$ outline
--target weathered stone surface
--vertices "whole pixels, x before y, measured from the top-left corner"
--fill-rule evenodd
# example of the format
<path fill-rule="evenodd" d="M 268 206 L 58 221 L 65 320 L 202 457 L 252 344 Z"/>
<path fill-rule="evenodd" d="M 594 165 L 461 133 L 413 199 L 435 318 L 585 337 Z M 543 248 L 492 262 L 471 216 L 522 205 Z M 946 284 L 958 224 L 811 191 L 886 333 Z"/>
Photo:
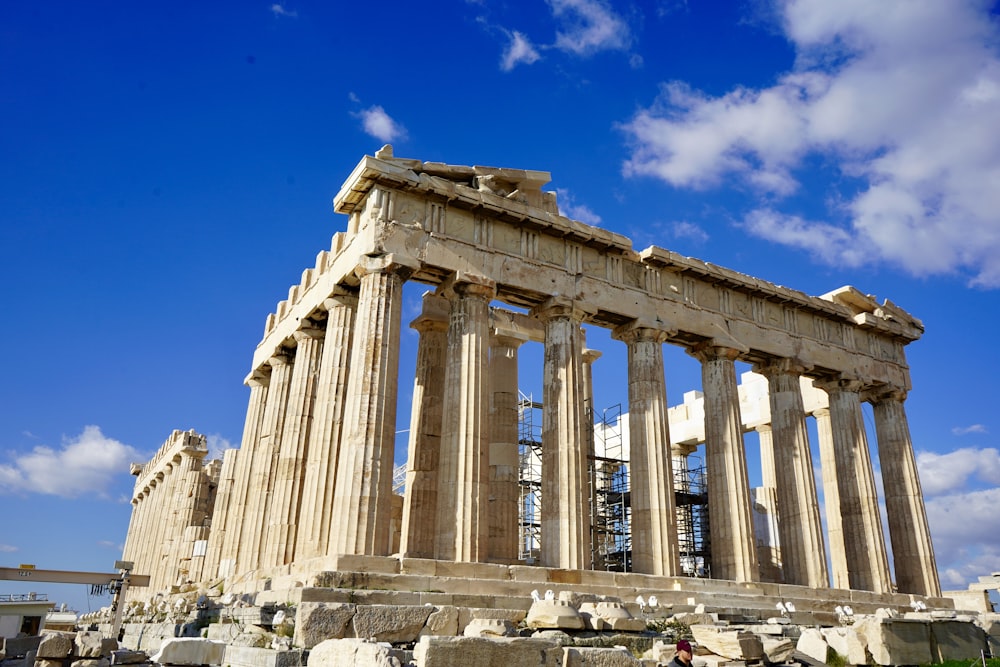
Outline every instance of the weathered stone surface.
<path fill-rule="evenodd" d="M 222 664 L 226 647 L 224 643 L 207 639 L 193 638 L 175 638 L 164 641 L 159 650 L 152 658 L 153 662 L 171 665 L 217 665 Z"/>
<path fill-rule="evenodd" d="M 778 638 L 767 636 L 761 639 L 764 653 L 768 662 L 777 664 L 784 663 L 794 652 L 796 647 L 794 642 L 790 639 L 786 638 Z"/>
<path fill-rule="evenodd" d="M 230 667 L 297 667 L 303 663 L 302 650 L 288 650 L 280 651 L 264 648 L 245 647 L 228 645 L 225 651 L 225 666 Z"/>
<path fill-rule="evenodd" d="M 129 665 L 142 663 L 150 661 L 147 653 L 143 651 L 137 651 L 122 649 L 120 650 L 115 650 L 110 653 L 110 659 L 111 665 Z"/>
<path fill-rule="evenodd" d="M 985 630 L 970 622 L 956 621 L 936 621 L 930 624 L 931 635 L 937 662 L 942 662 L 952 660 L 969 660 L 980 657 L 982 651 L 987 650 L 987 636 Z"/>
<path fill-rule="evenodd" d="M 827 659 L 827 651 L 829 646 L 821 631 L 815 628 L 808 628 L 803 630 L 796 644 L 796 650 L 811 658 L 817 662 L 825 664 Z"/>
<path fill-rule="evenodd" d="M 73 655 L 82 658 L 100 658 L 102 654 L 104 636 L 100 632 L 90 631 L 82 631 L 77 633 L 74 642 Z"/>
<path fill-rule="evenodd" d="M 34 661 L 34 667 L 63 667 L 65 661 L 58 659 L 37 659 L 37 657 Z"/>
<path fill-rule="evenodd" d="M 110 661 L 105 658 L 83 658 L 71 662 L 69 667 L 110 667 Z"/>
<path fill-rule="evenodd" d="M 848 664 L 869 664 L 866 645 L 863 637 L 859 637 L 852 627 L 837 627 L 835 628 L 826 628 L 821 631 L 828 644 L 838 655 L 843 656 Z"/>
<path fill-rule="evenodd" d="M 533 602 L 530 608 L 525 621 L 530 628 L 579 629 L 584 629 L 584 621 L 577 609 L 567 602 L 560 600 L 541 600 Z"/>
<path fill-rule="evenodd" d="M 42 636 L 35 636 L 33 637 L 7 638 L 3 642 L 4 649 L 8 658 L 26 656 L 28 652 L 35 652 L 40 644 Z"/>
<path fill-rule="evenodd" d="M 629 632 L 638 632 L 647 629 L 645 620 L 635 618 L 621 602 L 585 602 L 581 603 L 579 612 L 584 621 L 586 627 L 597 631 L 606 630 Z"/>
<path fill-rule="evenodd" d="M 41 640 L 36 651 L 36 660 L 41 659 L 61 659 L 69 656 L 74 647 L 74 634 L 56 633 L 42 633 Z"/>
<path fill-rule="evenodd" d="M 458 632 L 453 634 L 459 634 L 473 619 L 490 619 L 509 620 L 512 624 L 517 625 L 526 618 L 526 612 L 519 609 L 489 608 L 476 607 L 458 607 Z"/>
<path fill-rule="evenodd" d="M 551 639 L 533 638 L 422 637 L 414 648 L 414 660 L 421 667 L 511 667 L 515 665 L 528 665 L 540 667 L 562 667 L 563 650 L 557 641 Z"/>
<path fill-rule="evenodd" d="M 361 638 L 373 638 L 378 641 L 394 643 L 415 641 L 433 609 L 429 607 L 414 606 L 372 605 L 358 607 L 352 621 L 355 636 Z"/>
<path fill-rule="evenodd" d="M 310 667 L 399 667 L 400 663 L 391 655 L 391 647 L 385 645 L 354 638 L 345 639 L 329 639 L 319 643 L 310 651 L 308 663 Z"/>
<path fill-rule="evenodd" d="M 751 633 L 743 631 L 729 630 L 723 627 L 704 625 L 692 625 L 690 628 L 695 641 L 712 653 L 735 660 L 760 660 L 764 655 L 763 646 L 760 638 Z"/>
<path fill-rule="evenodd" d="M 871 616 L 856 621 L 853 628 L 866 644 L 868 652 L 876 663 L 882 665 L 926 664 L 932 662 L 932 656 L 930 642 L 930 624 L 924 621 L 901 619 L 881 619 Z"/>
<path fill-rule="evenodd" d="M 345 637 L 349 623 L 356 613 L 357 607 L 353 604 L 304 602 L 299 605 L 296 614 L 296 624 L 293 643 L 297 646 L 309 649 L 327 639 L 336 639 Z"/>
<path fill-rule="evenodd" d="M 436 609 L 428 616 L 424 628 L 420 631 L 419 636 L 432 636 L 436 635 L 445 636 L 454 636 L 458 634 L 459 618 L 459 609 L 453 606 L 444 606 Z"/>
<path fill-rule="evenodd" d="M 634 657 L 624 647 L 606 648 L 568 647 L 564 649 L 563 667 L 641 667 L 642 663 Z"/>
<path fill-rule="evenodd" d="M 216 623 L 208 626 L 206 635 L 206 639 L 221 641 L 230 646 L 257 648 L 264 648 L 268 646 L 269 640 L 263 629 L 257 626 L 245 626 L 232 623 Z"/>
<path fill-rule="evenodd" d="M 463 629 L 463 636 L 470 637 L 497 637 L 514 636 L 516 633 L 513 624 L 509 621 L 501 619 L 474 619 Z"/>

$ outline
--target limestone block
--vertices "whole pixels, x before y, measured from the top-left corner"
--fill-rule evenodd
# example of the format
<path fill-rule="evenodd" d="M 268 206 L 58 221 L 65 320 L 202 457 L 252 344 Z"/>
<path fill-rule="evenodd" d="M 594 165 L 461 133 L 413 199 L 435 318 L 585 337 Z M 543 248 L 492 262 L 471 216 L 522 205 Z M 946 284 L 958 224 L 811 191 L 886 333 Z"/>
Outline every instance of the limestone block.
<path fill-rule="evenodd" d="M 215 665 L 222 664 L 226 647 L 225 643 L 206 639 L 196 638 L 176 638 L 166 640 L 162 643 L 159 651 L 152 658 L 153 662 L 172 665 Z"/>
<path fill-rule="evenodd" d="M 459 609 L 453 606 L 448 605 L 435 609 L 428 617 L 424 627 L 420 632 L 419 636 L 429 635 L 454 636 L 458 634 L 459 620 Z"/>
<path fill-rule="evenodd" d="M 355 636 L 362 638 L 373 638 L 378 641 L 394 643 L 415 641 L 423 628 L 433 608 L 420 606 L 371 605 L 358 607 L 352 621 Z"/>
<path fill-rule="evenodd" d="M 688 625 L 693 625 L 698 624 L 709 625 L 714 624 L 719 622 L 718 614 L 714 613 L 694 612 L 674 614 L 671 620 Z"/>
<path fill-rule="evenodd" d="M 27 655 L 29 651 L 34 653 L 37 649 L 42 639 L 41 635 L 31 637 L 7 638 L 3 640 L 3 644 L 7 658 L 22 657 Z"/>
<path fill-rule="evenodd" d="M 853 628 L 865 641 L 868 652 L 876 663 L 881 665 L 926 664 L 932 662 L 929 622 L 902 619 L 881 619 L 869 616 L 855 622 Z"/>
<path fill-rule="evenodd" d="M 101 653 L 102 656 L 109 656 L 114 651 L 120 649 L 119 644 L 117 639 L 113 637 L 105 637 L 102 632 Z"/>
<path fill-rule="evenodd" d="M 414 651 L 414 661 L 421 667 L 468 667 L 472 665 L 479 667 L 511 667 L 515 665 L 530 665 L 540 667 L 562 667 L 563 649 L 555 639 L 535 638 L 433 637 L 424 636 L 416 645 Z"/>
<path fill-rule="evenodd" d="M 40 659 L 36 658 L 33 663 L 34 667 L 63 667 L 65 661 L 58 659 Z"/>
<path fill-rule="evenodd" d="M 304 602 L 298 606 L 296 613 L 296 624 L 294 633 L 293 642 L 296 646 L 309 649 L 327 639 L 338 639 L 344 637 L 351 620 L 355 614 L 357 609 L 355 604 Z"/>
<path fill-rule="evenodd" d="M 572 647 L 568 647 L 564 649 L 563 667 L 640 667 L 642 663 L 630 654 L 624 647 L 606 648 Z"/>
<path fill-rule="evenodd" d="M 848 664 L 869 664 L 865 641 L 850 627 L 823 628 L 822 633 L 828 644 L 836 653 L 845 658 Z"/>
<path fill-rule="evenodd" d="M 77 633 L 74 642 L 74 646 L 73 655 L 82 658 L 100 658 L 102 655 L 103 641 L 104 637 L 100 632 L 92 631 L 82 631 Z"/>
<path fill-rule="evenodd" d="M 458 631 L 454 634 L 459 634 L 473 619 L 493 619 L 508 620 L 515 625 L 526 619 L 526 611 L 519 609 L 493 608 L 476 607 L 459 607 L 458 626 Z"/>
<path fill-rule="evenodd" d="M 635 618 L 621 602 L 599 601 L 601 602 L 584 602 L 580 604 L 580 614 L 588 628 L 599 631 L 608 629 L 616 631 L 635 632 L 640 632 L 646 629 L 646 622 L 642 619 Z"/>
<path fill-rule="evenodd" d="M 215 623 L 208 626 L 206 639 L 221 641 L 230 646 L 264 648 L 268 642 L 266 631 L 257 626 L 246 626 L 230 623 Z"/>
<path fill-rule="evenodd" d="M 733 660 L 760 660 L 764 655 L 763 646 L 760 638 L 749 632 L 734 630 L 712 625 L 691 625 L 690 629 L 696 642 L 714 654 L 727 657 Z"/>
<path fill-rule="evenodd" d="M 399 667 L 400 663 L 391 655 L 391 647 L 387 645 L 369 642 L 361 639 L 349 638 L 345 639 L 331 639 L 325 640 L 316 645 L 310 652 L 308 661 L 309 667 Z"/>
<path fill-rule="evenodd" d="M 302 650 L 286 650 L 278 651 L 266 648 L 243 647 L 228 645 L 225 652 L 225 666 L 230 667 L 299 667 L 303 661 Z"/>
<path fill-rule="evenodd" d="M 105 658 L 83 658 L 71 662 L 69 667 L 110 667 L 110 661 Z"/>
<path fill-rule="evenodd" d="M 970 622 L 962 622 L 957 621 L 936 621 L 930 624 L 931 635 L 936 655 L 936 662 L 969 660 L 980 657 L 982 651 L 987 650 L 987 636 L 985 630 Z"/>
<path fill-rule="evenodd" d="M 827 657 L 828 643 L 819 629 L 813 628 L 805 628 L 802 632 L 796 644 L 796 650 L 813 659 L 814 661 L 825 664 Z"/>
<path fill-rule="evenodd" d="M 36 651 L 36 660 L 41 659 L 60 659 L 68 657 L 73 649 L 75 635 L 71 633 L 70 634 L 58 633 L 50 633 L 46 632 L 41 635 L 41 640 Z"/>
<path fill-rule="evenodd" d="M 516 630 L 511 622 L 503 619 L 474 619 L 463 629 L 463 636 L 470 637 L 503 637 L 516 635 Z"/>
<path fill-rule="evenodd" d="M 525 623 L 530 627 L 535 628 L 584 629 L 584 621 L 577 609 L 567 602 L 559 600 L 541 600 L 533 602 L 528 612 Z"/>
<path fill-rule="evenodd" d="M 149 661 L 148 655 L 143 651 L 136 651 L 124 649 L 115 650 L 110 653 L 110 659 L 111 665 L 130 665 L 143 663 Z"/>
<path fill-rule="evenodd" d="M 786 662 L 794 652 L 796 647 L 794 642 L 791 639 L 766 636 L 761 638 L 764 653 L 769 663 L 780 664 Z"/>

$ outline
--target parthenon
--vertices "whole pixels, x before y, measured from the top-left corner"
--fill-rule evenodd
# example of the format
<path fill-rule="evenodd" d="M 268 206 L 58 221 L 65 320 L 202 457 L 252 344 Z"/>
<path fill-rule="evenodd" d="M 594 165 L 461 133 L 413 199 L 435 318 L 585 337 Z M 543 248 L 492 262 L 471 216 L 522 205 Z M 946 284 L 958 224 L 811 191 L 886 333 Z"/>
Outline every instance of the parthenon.
<path fill-rule="evenodd" d="M 923 324 L 901 308 L 846 286 L 815 297 L 654 246 L 636 251 L 627 237 L 560 216 L 555 194 L 541 190 L 551 176 L 541 171 L 451 165 L 396 158 L 389 146 L 359 162 L 333 201 L 336 212 L 347 216 L 346 231 L 338 232 L 268 318 L 246 379 L 250 394 L 241 446 L 204 468 L 205 446 L 195 433 L 175 433 L 154 460 L 133 470 L 137 478 L 124 558 L 153 576 L 153 586 L 225 580 L 237 588 L 284 576 L 309 582 L 312 575 L 354 563 L 399 574 L 435 571 L 425 563 L 466 564 L 472 577 L 501 568 L 537 567 L 553 573 L 591 570 L 594 533 L 588 477 L 593 469 L 592 368 L 601 354 L 588 348 L 582 326 L 606 328 L 627 350 L 629 570 L 683 588 L 674 475 L 695 446 L 704 445 L 711 579 L 750 584 L 766 580 L 758 557 L 744 439 L 747 427 L 760 432 L 764 485 L 772 490 L 782 585 L 935 597 L 941 593 L 904 403 L 911 385 L 904 347 L 922 336 Z M 543 344 L 539 494 L 541 499 L 537 558 L 523 558 L 519 418 L 519 348 L 526 343 Z M 679 345 L 702 365 L 697 426 L 671 435 L 668 409 L 663 348 Z M 428 285 L 420 314 L 410 325 L 419 336 L 414 378 L 399 378 L 403 286 L 408 280 Z M 399 382 L 414 383 L 403 494 L 394 492 L 393 476 Z M 735 362 L 748 364 L 766 380 L 765 416 L 752 425 L 742 412 Z M 861 404 L 872 405 L 893 567 L 892 573 Z M 806 414 L 815 417 L 820 461 L 814 463 Z M 815 463 L 822 469 L 825 525 L 814 479 Z"/>

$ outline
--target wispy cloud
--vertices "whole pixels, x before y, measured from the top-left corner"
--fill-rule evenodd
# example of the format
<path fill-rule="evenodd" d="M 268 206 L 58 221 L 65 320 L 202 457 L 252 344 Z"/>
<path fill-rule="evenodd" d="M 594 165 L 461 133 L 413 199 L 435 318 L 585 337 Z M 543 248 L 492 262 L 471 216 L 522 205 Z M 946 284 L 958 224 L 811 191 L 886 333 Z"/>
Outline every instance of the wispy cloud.
<path fill-rule="evenodd" d="M 0 552 L 5 553 L 12 553 L 18 551 L 18 548 L 14 546 L 5 544 L 0 544 Z"/>
<path fill-rule="evenodd" d="M 959 436 L 966 435 L 971 433 L 984 434 L 988 432 L 986 427 L 981 424 L 974 424 L 966 427 L 955 427 L 951 429 L 952 434 Z"/>
<path fill-rule="evenodd" d="M 601 224 L 602 218 L 585 205 L 577 203 L 573 195 L 566 189 L 557 188 L 556 191 L 558 198 L 560 210 L 565 216 L 593 226 L 597 226 Z"/>
<path fill-rule="evenodd" d="M 86 426 L 79 436 L 65 440 L 59 449 L 46 446 L 37 446 L 29 453 L 16 455 L 13 461 L 7 464 L 0 464 L 0 493 L 37 493 L 72 498 L 87 496 L 106 498 L 112 479 L 126 471 L 130 462 L 142 458 L 135 449 L 114 439 L 104 436 L 98 426 Z"/>
<path fill-rule="evenodd" d="M 578 55 L 585 56 L 604 50 L 616 50 L 627 49 L 631 44 L 632 38 L 627 24 L 609 5 L 599 0 L 549 0 L 553 15 L 560 23 L 561 27 L 557 32 L 554 45 L 558 49 Z"/>
<path fill-rule="evenodd" d="M 390 142 L 407 137 L 405 128 L 391 117 L 381 106 L 376 105 L 357 113 L 357 115 L 361 120 L 364 131 L 371 136 L 384 142 Z"/>
<path fill-rule="evenodd" d="M 510 71 L 519 64 L 531 64 L 539 60 L 541 56 L 526 36 L 522 33 L 517 31 L 509 32 L 510 42 L 502 55 L 501 68 L 504 71 Z"/>
<path fill-rule="evenodd" d="M 1000 150 L 1000 144 L 982 139 L 993 136 L 1000 113 L 1000 58 L 995 49 L 1000 32 L 988 14 L 988 6 L 974 0 L 930 0 L 921 3 L 888 0 L 876 9 L 865 3 L 829 3 L 822 0 L 793 0 L 780 5 L 782 29 L 796 51 L 796 68 L 765 89 L 737 87 L 720 96 L 708 95 L 677 81 L 664 83 L 655 104 L 635 114 L 623 127 L 633 146 L 623 171 L 628 175 L 653 177 L 680 188 L 716 188 L 739 178 L 760 195 L 760 205 L 746 214 L 748 233 L 808 251 L 830 264 L 853 266 L 863 262 L 886 262 L 919 276 L 966 272 L 973 286 L 1000 287 Z M 779 205 L 800 187 L 800 177 L 817 156 L 841 173 L 828 181 L 828 220 L 807 219 Z"/>
<path fill-rule="evenodd" d="M 1000 452 L 995 448 L 963 448 L 944 454 L 924 451 L 917 453 L 917 463 L 923 490 L 926 496 L 933 496 L 965 491 L 976 481 L 981 483 L 1000 487 Z"/>
<path fill-rule="evenodd" d="M 277 3 L 273 3 L 270 7 L 271 12 L 276 16 L 294 18 L 298 16 L 297 11 L 287 9 L 283 4 Z"/>
<path fill-rule="evenodd" d="M 693 223 L 686 221 L 677 221 L 672 224 L 671 231 L 674 238 L 691 240 L 699 244 L 707 242 L 711 236 L 701 227 Z"/>
<path fill-rule="evenodd" d="M 232 442 L 220 434 L 209 434 L 206 436 L 208 451 L 207 460 L 218 459 L 222 459 L 226 450 L 235 448 Z"/>

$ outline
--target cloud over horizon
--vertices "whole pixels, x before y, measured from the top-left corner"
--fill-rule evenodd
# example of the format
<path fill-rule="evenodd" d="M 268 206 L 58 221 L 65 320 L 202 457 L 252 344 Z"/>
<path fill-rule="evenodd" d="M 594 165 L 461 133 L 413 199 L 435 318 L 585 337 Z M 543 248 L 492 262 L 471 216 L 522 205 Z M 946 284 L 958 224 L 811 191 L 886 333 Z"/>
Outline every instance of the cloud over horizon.
<path fill-rule="evenodd" d="M 389 143 L 401 139 L 405 139 L 407 134 L 405 128 L 395 120 L 379 105 L 375 105 L 361 111 L 357 115 L 361 120 L 364 131 L 371 136 L 384 142 Z"/>
<path fill-rule="evenodd" d="M 782 31 L 796 50 L 796 67 L 767 89 L 735 88 L 720 96 L 710 96 L 680 81 L 663 82 L 658 99 L 622 125 L 632 149 L 622 169 L 627 176 L 656 178 L 675 187 L 702 190 L 726 186 L 735 177 L 754 193 L 758 203 L 742 214 L 744 228 L 749 234 L 805 251 L 827 264 L 854 267 L 870 262 L 893 264 L 915 276 L 961 273 L 976 287 L 1000 288 L 1000 144 L 992 140 L 1000 112 L 1000 59 L 995 48 L 1000 35 L 983 2 L 948 0 L 826 3 L 818 0 L 792 0 L 779 6 Z M 800 190 L 808 159 L 821 158 L 837 173 L 827 181 L 827 209 L 818 215 L 782 207 L 784 199 Z"/>

